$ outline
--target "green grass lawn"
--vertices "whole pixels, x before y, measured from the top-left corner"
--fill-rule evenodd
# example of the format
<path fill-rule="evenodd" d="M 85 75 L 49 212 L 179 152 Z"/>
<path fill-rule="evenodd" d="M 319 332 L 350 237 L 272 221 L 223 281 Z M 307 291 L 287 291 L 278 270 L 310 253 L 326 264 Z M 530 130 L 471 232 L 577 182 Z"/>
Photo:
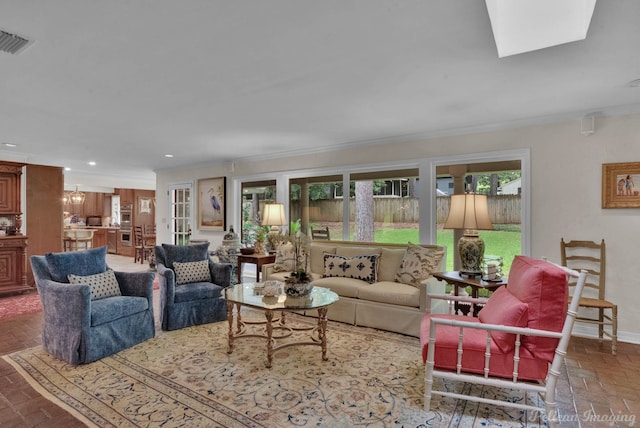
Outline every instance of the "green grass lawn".
<path fill-rule="evenodd" d="M 480 237 L 485 241 L 485 254 L 501 256 L 504 264 L 503 273 L 507 277 L 514 256 L 521 253 L 521 235 L 519 226 L 509 225 L 495 225 L 496 230 L 490 231 L 480 231 Z M 380 229 L 375 232 L 375 242 L 381 242 L 394 243 L 419 242 L 418 235 L 418 229 Z M 453 244 L 453 230 L 437 230 L 437 244 L 442 245 L 447 247 L 447 271 L 453 270 L 453 255 L 452 251 L 456 251 L 458 246 Z"/>

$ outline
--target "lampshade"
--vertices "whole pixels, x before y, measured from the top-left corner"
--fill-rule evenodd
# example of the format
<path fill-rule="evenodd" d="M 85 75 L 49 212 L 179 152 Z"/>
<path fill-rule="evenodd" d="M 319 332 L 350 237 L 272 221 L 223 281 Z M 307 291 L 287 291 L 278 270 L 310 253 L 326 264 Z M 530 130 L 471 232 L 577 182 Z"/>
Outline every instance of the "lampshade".
<path fill-rule="evenodd" d="M 284 209 L 284 205 L 280 203 L 273 204 L 265 204 L 264 209 L 262 220 L 262 224 L 268 226 L 281 226 L 286 225 L 286 222 Z"/>
<path fill-rule="evenodd" d="M 467 194 L 451 195 L 451 203 L 448 217 L 444 227 L 446 229 L 462 229 L 485 230 L 492 230 L 493 226 L 489 218 L 487 199 L 487 195 Z"/>
<path fill-rule="evenodd" d="M 492 230 L 493 226 L 489 218 L 487 198 L 487 195 L 465 194 L 460 195 L 452 195 L 449 215 L 445 223 L 444 229 L 464 229 L 464 234 L 460 239 L 458 243 L 458 250 L 461 264 L 460 273 L 472 276 L 481 275 L 481 264 L 484 253 L 484 242 L 479 236 L 477 230 Z"/>

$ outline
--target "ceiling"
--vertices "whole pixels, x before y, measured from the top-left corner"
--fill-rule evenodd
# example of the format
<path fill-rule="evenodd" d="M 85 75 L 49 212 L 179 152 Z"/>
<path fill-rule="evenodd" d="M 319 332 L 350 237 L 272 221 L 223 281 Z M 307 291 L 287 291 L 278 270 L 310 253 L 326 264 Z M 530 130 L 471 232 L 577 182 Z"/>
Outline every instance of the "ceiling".
<path fill-rule="evenodd" d="M 66 175 L 67 186 L 99 182 L 119 188 L 123 179 L 155 186 L 154 171 L 193 165 L 203 165 L 328 148 L 443 135 L 602 114 L 640 112 L 640 88 L 629 83 L 640 78 L 640 3 L 636 0 L 597 1 L 586 39 L 499 59 L 485 2 L 462 0 L 182 0 L 103 0 L 3 0 L 0 4 L 0 28 L 35 40 L 34 44 L 17 56 L 0 51 L 0 141 L 17 147 L 0 146 L 0 158 L 72 168 Z"/>

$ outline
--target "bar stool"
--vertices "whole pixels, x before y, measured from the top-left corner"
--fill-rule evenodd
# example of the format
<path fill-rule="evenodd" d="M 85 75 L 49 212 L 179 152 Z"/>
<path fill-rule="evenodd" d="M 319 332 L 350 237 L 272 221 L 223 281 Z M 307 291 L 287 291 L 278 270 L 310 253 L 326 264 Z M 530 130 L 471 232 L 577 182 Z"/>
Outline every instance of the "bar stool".
<path fill-rule="evenodd" d="M 76 251 L 82 249 L 87 249 L 92 248 L 92 245 L 94 230 L 82 229 L 72 229 L 64 231 L 64 251 Z"/>

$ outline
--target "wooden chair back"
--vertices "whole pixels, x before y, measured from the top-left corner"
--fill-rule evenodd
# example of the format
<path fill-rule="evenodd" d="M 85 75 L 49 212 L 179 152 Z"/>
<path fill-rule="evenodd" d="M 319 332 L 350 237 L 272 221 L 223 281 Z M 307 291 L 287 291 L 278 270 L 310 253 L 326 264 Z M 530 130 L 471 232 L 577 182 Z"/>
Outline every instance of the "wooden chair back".
<path fill-rule="evenodd" d="M 583 295 L 585 297 L 596 297 L 599 299 L 605 299 L 605 276 L 606 262 L 605 243 L 604 239 L 599 243 L 591 241 L 582 241 L 574 240 L 566 242 L 561 237 L 561 264 L 571 269 L 587 271 L 587 278 Z M 570 286 L 575 286 L 575 281 L 571 281 Z M 589 293 L 589 290 L 594 290 L 594 293 Z"/>
<path fill-rule="evenodd" d="M 578 307 L 587 308 L 597 311 L 597 316 L 592 316 L 587 314 L 578 316 L 575 321 L 598 325 L 598 336 L 601 341 L 605 335 L 612 340 L 611 346 L 612 354 L 616 355 L 617 339 L 617 305 L 606 299 L 605 281 L 606 275 L 606 248 L 604 239 L 599 243 L 591 241 L 577 240 L 566 241 L 561 237 L 561 261 L 562 265 L 575 270 L 585 270 L 587 274 L 584 291 Z M 569 286 L 575 288 L 575 281 L 570 281 Z"/>
<path fill-rule="evenodd" d="M 323 226 L 325 227 L 321 227 L 311 228 L 311 235 L 312 239 L 329 240 L 330 240 L 330 234 L 329 230 L 327 226 Z"/>

